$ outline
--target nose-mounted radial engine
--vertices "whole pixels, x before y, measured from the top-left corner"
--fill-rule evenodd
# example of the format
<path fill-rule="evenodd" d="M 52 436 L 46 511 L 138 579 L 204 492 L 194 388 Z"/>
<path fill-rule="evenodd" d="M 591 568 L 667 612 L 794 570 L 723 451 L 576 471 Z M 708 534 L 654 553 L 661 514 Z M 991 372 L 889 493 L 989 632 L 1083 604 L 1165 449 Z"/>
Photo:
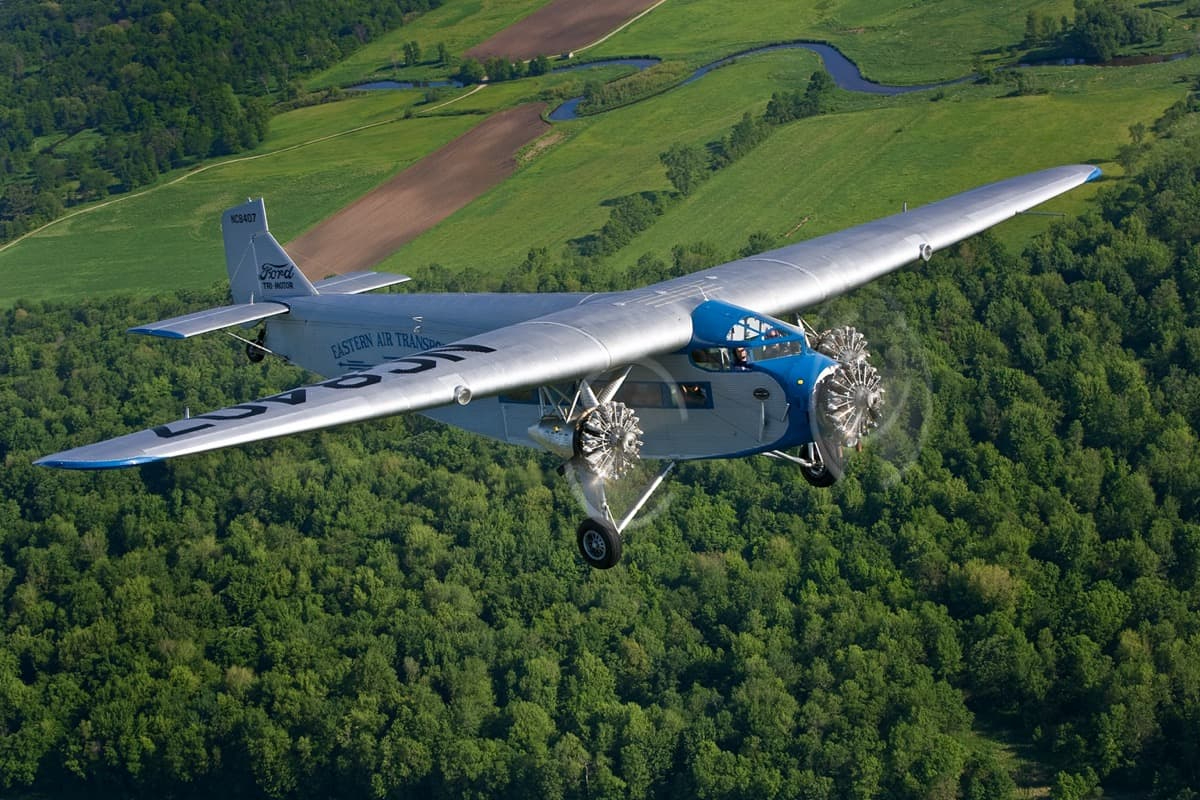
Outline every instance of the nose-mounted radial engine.
<path fill-rule="evenodd" d="M 837 361 L 836 367 L 824 374 L 816 388 L 811 416 L 813 440 L 802 447 L 805 452 L 799 462 L 803 476 L 815 486 L 831 486 L 844 472 L 844 453 L 847 448 L 861 449 L 863 438 L 879 425 L 886 394 L 878 370 L 871 364 L 865 336 L 850 325 L 811 333 L 806 336 L 813 350 Z"/>

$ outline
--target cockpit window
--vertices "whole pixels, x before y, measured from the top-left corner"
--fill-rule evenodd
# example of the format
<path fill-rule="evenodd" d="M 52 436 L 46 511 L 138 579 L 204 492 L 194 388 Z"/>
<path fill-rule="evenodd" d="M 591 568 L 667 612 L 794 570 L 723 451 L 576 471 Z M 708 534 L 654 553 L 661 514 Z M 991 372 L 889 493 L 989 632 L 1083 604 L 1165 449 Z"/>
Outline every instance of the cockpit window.
<path fill-rule="evenodd" d="M 755 315 L 747 315 L 737 320 L 730 328 L 725 339 L 733 344 L 732 351 L 735 357 L 741 358 L 744 350 L 743 362 L 754 362 L 804 352 L 804 338 L 802 333 L 787 328 L 773 320 Z M 740 348 L 738 343 L 745 343 Z"/>
<path fill-rule="evenodd" d="M 774 323 L 770 320 L 755 316 L 746 316 L 739 319 L 727 332 L 725 338 L 729 346 L 700 348 L 692 350 L 690 354 L 692 362 L 699 368 L 709 371 L 735 371 L 741 369 L 749 369 L 751 364 L 770 359 L 802 353 L 806 347 L 803 334 Z"/>

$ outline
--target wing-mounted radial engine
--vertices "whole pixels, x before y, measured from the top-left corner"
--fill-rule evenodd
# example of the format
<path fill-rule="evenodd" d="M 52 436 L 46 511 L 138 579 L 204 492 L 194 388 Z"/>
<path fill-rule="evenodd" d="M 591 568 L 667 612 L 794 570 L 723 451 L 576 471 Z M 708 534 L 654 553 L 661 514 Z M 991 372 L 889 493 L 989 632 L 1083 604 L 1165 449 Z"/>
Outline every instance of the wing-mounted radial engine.
<path fill-rule="evenodd" d="M 539 421 L 528 429 L 529 437 L 541 446 L 565 459 L 561 472 L 567 473 L 580 486 L 589 517 L 577 528 L 577 541 L 582 556 L 591 566 L 604 569 L 615 565 L 621 557 L 622 545 L 621 534 L 673 467 L 673 463 L 668 465 L 620 520 L 615 518 L 608 503 L 606 487 L 609 482 L 618 480 L 640 461 L 643 433 L 636 411 L 615 398 L 630 371 L 629 366 L 617 379 L 609 382 L 597 396 L 588 380 L 581 380 L 572 394 L 553 387 L 544 387 L 540 390 L 543 412 Z"/>

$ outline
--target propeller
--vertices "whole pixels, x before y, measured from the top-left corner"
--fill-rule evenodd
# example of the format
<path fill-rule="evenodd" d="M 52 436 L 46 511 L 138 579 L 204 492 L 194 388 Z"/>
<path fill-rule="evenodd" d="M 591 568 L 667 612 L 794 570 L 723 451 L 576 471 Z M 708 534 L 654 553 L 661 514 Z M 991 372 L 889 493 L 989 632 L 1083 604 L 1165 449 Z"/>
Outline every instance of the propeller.
<path fill-rule="evenodd" d="M 882 416 L 885 394 L 882 378 L 877 370 L 869 361 L 866 337 L 850 325 L 821 332 L 814 348 L 839 362 L 838 367 L 823 380 L 818 388 L 818 398 L 814 411 L 827 417 L 829 423 L 823 427 L 836 433 L 836 445 L 844 447 L 857 447 L 862 439 L 878 426 Z"/>
<path fill-rule="evenodd" d="M 619 479 L 640 460 L 641 438 L 642 433 L 636 413 L 623 403 L 611 400 L 599 402 L 589 409 L 585 401 L 585 414 L 579 423 L 576 441 L 577 457 L 582 460 L 587 470 L 598 477 L 607 480 Z"/>
<path fill-rule="evenodd" d="M 815 387 L 815 399 L 810 415 L 816 448 L 825 466 L 836 478 L 842 475 L 851 448 L 858 450 L 869 444 L 870 452 L 895 469 L 895 478 L 917 458 L 932 411 L 931 379 L 925 357 L 925 348 L 916 331 L 909 326 L 905 314 L 886 287 L 874 283 L 814 309 L 814 316 L 850 323 L 816 333 L 809 327 L 811 347 L 836 360 L 839 365 Z M 870 349 L 862 330 L 870 331 L 875 347 Z"/>

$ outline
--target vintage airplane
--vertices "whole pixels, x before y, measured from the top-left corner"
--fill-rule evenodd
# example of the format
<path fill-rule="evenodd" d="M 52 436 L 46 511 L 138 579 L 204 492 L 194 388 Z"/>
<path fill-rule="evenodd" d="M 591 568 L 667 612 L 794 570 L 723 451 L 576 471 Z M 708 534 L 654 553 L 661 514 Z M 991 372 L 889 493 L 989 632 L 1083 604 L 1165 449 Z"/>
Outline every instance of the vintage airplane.
<path fill-rule="evenodd" d="M 608 569 L 620 559 L 623 532 L 677 460 L 766 454 L 788 459 L 816 486 L 830 485 L 841 475 L 845 456 L 877 425 L 886 395 L 861 333 L 849 327 L 820 332 L 776 318 L 836 296 L 1096 178 L 1101 172 L 1088 164 L 1048 169 L 977 188 L 913 210 L 639 289 L 603 294 L 358 294 L 408 280 L 402 276 L 355 272 L 311 284 L 269 232 L 262 198 L 225 211 L 222 226 L 233 304 L 134 328 L 133 332 L 178 339 L 229 327 L 264 324 L 254 340 L 245 339 L 251 361 L 275 354 L 332 379 L 42 458 L 37 464 L 78 469 L 125 467 L 262 439 L 411 411 L 502 441 L 543 448 L 563 459 L 563 470 L 578 480 L 589 515 L 577 529 L 577 544 L 587 564 Z M 605 487 L 642 458 L 665 460 L 665 467 L 619 520 L 610 508 Z"/>

